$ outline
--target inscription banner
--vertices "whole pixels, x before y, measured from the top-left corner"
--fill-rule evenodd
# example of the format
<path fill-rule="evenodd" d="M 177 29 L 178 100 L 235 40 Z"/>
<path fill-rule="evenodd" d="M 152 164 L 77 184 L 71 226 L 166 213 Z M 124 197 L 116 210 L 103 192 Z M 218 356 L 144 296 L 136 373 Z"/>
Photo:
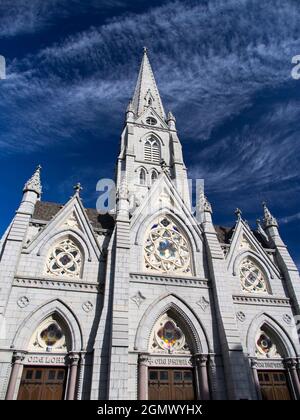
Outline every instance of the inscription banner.
<path fill-rule="evenodd" d="M 24 360 L 24 364 L 39 365 L 65 365 L 66 363 L 66 357 L 63 355 L 32 355 L 28 354 L 30 355 L 26 355 Z"/>
<path fill-rule="evenodd" d="M 257 369 L 284 369 L 284 366 L 282 362 L 280 361 L 257 361 L 257 365 L 256 363 Z"/>
<path fill-rule="evenodd" d="M 194 366 L 190 357 L 178 357 L 158 356 L 148 356 L 148 365 L 150 366 L 173 367 L 189 367 Z"/>

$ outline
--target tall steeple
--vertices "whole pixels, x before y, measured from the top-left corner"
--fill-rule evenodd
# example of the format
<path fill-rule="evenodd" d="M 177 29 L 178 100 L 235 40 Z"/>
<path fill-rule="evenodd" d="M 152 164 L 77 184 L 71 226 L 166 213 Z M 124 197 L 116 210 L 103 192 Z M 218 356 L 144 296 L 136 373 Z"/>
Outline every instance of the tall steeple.
<path fill-rule="evenodd" d="M 132 101 L 132 104 L 136 117 L 140 116 L 147 108 L 151 106 L 162 119 L 165 120 L 166 116 L 152 69 L 149 60 L 146 47 L 144 47 L 144 52 L 142 61 L 134 94 Z"/>
<path fill-rule="evenodd" d="M 133 97 L 126 110 L 126 116 L 123 131 L 121 136 L 120 153 L 118 157 L 116 174 L 117 190 L 121 187 L 122 179 L 125 173 L 128 187 L 129 199 L 131 210 L 142 203 L 163 169 L 167 170 L 172 181 L 186 204 L 190 207 L 190 202 L 186 168 L 184 164 L 181 145 L 177 133 L 175 117 L 170 111 L 166 116 L 148 57 L 147 51 L 145 47 L 143 57 Z"/>

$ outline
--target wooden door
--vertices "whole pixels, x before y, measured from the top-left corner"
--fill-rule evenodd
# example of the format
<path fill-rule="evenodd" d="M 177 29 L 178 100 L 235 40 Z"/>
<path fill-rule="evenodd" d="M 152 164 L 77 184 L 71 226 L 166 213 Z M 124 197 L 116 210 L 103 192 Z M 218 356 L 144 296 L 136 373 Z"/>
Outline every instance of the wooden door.
<path fill-rule="evenodd" d="M 258 375 L 262 397 L 263 400 L 290 400 L 291 396 L 288 385 L 287 380 L 286 373 L 284 370 L 280 371 L 273 371 L 258 371 Z"/>
<path fill-rule="evenodd" d="M 23 371 L 17 400 L 64 400 L 64 395 L 66 379 L 66 368 L 42 367 L 31 367 L 27 366 L 23 368 Z"/>
<path fill-rule="evenodd" d="M 149 368 L 149 374 L 148 372 L 149 382 L 148 380 L 149 388 L 149 400 L 195 400 L 194 383 L 194 377 L 192 369 L 163 369 Z"/>

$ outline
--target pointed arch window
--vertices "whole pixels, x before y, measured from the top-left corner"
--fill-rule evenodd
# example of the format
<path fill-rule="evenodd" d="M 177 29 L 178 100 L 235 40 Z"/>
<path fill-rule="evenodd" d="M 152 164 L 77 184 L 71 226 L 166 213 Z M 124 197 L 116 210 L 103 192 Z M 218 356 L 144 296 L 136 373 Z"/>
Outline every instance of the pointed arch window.
<path fill-rule="evenodd" d="M 267 281 L 263 273 L 260 268 L 256 265 L 252 259 L 247 258 L 242 261 L 240 268 L 240 278 L 242 290 L 246 292 L 253 293 L 268 293 L 267 285 Z"/>
<path fill-rule="evenodd" d="M 157 172 L 154 170 L 153 169 L 151 176 L 151 184 L 152 184 L 157 180 L 158 176 Z"/>
<path fill-rule="evenodd" d="M 139 184 L 141 185 L 145 185 L 146 183 L 146 172 L 142 167 L 139 173 Z"/>
<path fill-rule="evenodd" d="M 153 224 L 148 232 L 144 249 L 144 257 L 145 269 L 148 271 L 155 271 L 165 273 L 192 275 L 191 270 L 191 257 L 190 248 L 187 240 L 172 220 L 166 217 L 161 217 L 157 222 Z"/>
<path fill-rule="evenodd" d="M 81 278 L 83 256 L 78 246 L 69 238 L 67 238 L 56 244 L 51 250 L 47 260 L 46 267 L 46 273 L 51 275 L 58 276 L 65 276 L 73 278 Z"/>
<path fill-rule="evenodd" d="M 147 161 L 159 164 L 161 159 L 161 151 L 159 142 L 155 137 L 151 137 L 146 140 L 144 148 L 144 157 L 145 161 Z"/>

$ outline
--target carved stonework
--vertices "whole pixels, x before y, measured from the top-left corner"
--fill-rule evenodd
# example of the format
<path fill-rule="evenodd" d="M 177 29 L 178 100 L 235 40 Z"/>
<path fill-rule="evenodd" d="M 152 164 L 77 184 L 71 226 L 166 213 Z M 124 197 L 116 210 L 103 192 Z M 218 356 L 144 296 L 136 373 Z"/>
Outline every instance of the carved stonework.
<path fill-rule="evenodd" d="M 271 213 L 266 204 L 267 203 L 263 203 L 264 214 L 263 223 L 264 228 L 272 227 L 278 227 L 278 223 L 276 219 Z"/>
<path fill-rule="evenodd" d="M 283 318 L 283 319 L 287 324 L 291 324 L 292 322 L 292 317 L 288 314 L 284 314 L 282 318 Z"/>
<path fill-rule="evenodd" d="M 137 305 L 138 309 L 146 298 L 142 295 L 140 291 L 138 291 L 135 295 L 131 297 L 131 300 Z"/>
<path fill-rule="evenodd" d="M 239 249 L 242 250 L 253 250 L 253 247 L 246 237 L 245 235 L 242 235 L 240 242 Z"/>
<path fill-rule="evenodd" d="M 81 276 L 82 260 L 82 255 L 79 249 L 75 243 L 70 239 L 65 239 L 53 247 L 49 255 L 48 260 L 46 266 L 46 273 L 55 276 L 64 276 L 74 278 L 78 278 Z"/>
<path fill-rule="evenodd" d="M 66 219 L 62 225 L 62 229 L 63 228 L 69 229 L 67 228 L 75 229 L 73 228 L 81 230 L 81 227 L 79 223 L 75 214 L 76 213 L 72 213 L 67 220 Z"/>
<path fill-rule="evenodd" d="M 36 192 L 39 196 L 42 194 L 42 189 L 41 185 L 40 174 L 41 167 L 42 166 L 38 165 L 34 173 L 24 186 L 23 190 L 24 192 L 28 191 L 32 191 Z"/>
<path fill-rule="evenodd" d="M 23 296 L 19 298 L 17 302 L 17 304 L 20 308 L 24 308 L 29 305 L 29 298 L 25 297 L 27 296 Z"/>
<path fill-rule="evenodd" d="M 240 311 L 239 312 L 238 311 L 236 315 L 237 319 L 241 322 L 244 322 L 246 320 L 246 316 L 244 312 Z"/>
<path fill-rule="evenodd" d="M 212 207 L 210 203 L 207 199 L 207 198 L 204 194 L 204 193 L 203 189 L 200 189 L 199 192 L 199 196 L 197 204 L 197 209 L 199 213 L 207 212 L 212 213 Z"/>
<path fill-rule="evenodd" d="M 87 301 L 82 304 L 82 309 L 87 313 L 91 311 L 92 311 L 93 307 L 93 303 L 89 301 Z"/>
<path fill-rule="evenodd" d="M 240 278 L 242 290 L 246 292 L 253 293 L 267 293 L 267 285 L 266 280 L 264 275 L 258 266 L 250 258 L 245 258 L 242 262 L 240 266 Z"/>
<path fill-rule="evenodd" d="M 202 296 L 196 303 L 200 306 L 203 311 L 207 311 L 206 310 L 209 305 L 209 301 L 206 297 Z"/>
<path fill-rule="evenodd" d="M 191 274 L 191 268 L 190 251 L 188 243 L 185 237 L 174 223 L 168 217 L 161 217 L 157 222 L 152 224 L 147 237 L 144 249 L 145 267 L 146 271 L 155 271 L 164 273 L 183 274 Z"/>

